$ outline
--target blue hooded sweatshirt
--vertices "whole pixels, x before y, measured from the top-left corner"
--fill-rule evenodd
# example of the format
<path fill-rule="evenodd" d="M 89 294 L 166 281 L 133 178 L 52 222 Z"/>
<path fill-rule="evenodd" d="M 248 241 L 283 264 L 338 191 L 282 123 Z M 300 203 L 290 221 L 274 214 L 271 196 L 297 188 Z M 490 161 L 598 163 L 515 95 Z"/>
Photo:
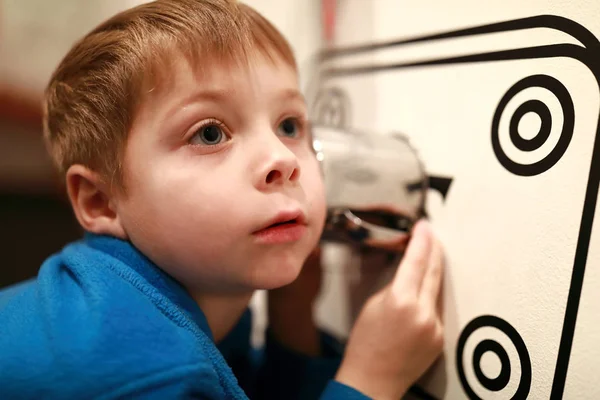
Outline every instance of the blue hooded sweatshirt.
<path fill-rule="evenodd" d="M 0 291 L 0 399 L 105 399 L 128 398 L 161 399 L 309 399 L 368 399 L 363 394 L 332 379 L 339 364 L 341 353 L 331 338 L 323 334 L 324 357 L 308 358 L 284 348 L 268 334 L 266 347 L 259 352 L 250 347 L 251 314 L 247 310 L 233 330 L 217 347 L 202 311 L 183 288 L 136 249 L 129 242 L 110 237 L 87 234 L 83 240 L 71 244 L 45 261 L 36 278 L 10 287 Z"/>

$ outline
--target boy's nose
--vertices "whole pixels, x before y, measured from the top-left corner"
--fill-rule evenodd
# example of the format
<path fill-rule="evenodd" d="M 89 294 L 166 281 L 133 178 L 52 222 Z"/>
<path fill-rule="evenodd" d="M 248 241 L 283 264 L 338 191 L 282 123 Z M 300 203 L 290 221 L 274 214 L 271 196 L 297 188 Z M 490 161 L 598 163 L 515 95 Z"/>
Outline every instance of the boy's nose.
<path fill-rule="evenodd" d="M 279 180 L 284 181 L 293 181 L 297 180 L 299 175 L 298 168 L 288 168 L 282 164 L 280 168 L 276 168 L 272 170 L 267 174 L 265 182 L 267 184 L 275 183 Z"/>
<path fill-rule="evenodd" d="M 266 159 L 259 170 L 257 186 L 262 190 L 266 190 L 272 187 L 289 183 L 293 183 L 299 180 L 301 170 L 298 160 L 295 154 L 277 139 L 279 145 L 271 146 L 266 156 Z"/>

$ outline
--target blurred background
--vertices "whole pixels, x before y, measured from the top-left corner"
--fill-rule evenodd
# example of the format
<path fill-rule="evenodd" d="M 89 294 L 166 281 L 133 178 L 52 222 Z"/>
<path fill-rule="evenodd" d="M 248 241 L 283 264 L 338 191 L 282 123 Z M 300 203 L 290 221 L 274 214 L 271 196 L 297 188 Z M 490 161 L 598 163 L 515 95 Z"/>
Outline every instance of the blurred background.
<path fill-rule="evenodd" d="M 0 267 L 0 288 L 35 275 L 44 259 L 70 241 L 82 235 L 74 219 L 43 144 L 41 125 L 41 95 L 52 71 L 74 40 L 88 30 L 110 12 L 108 4 L 116 5 L 117 1 L 85 2 L 63 0 L 57 2 L 0 0 L 0 234 L 2 263 Z"/>

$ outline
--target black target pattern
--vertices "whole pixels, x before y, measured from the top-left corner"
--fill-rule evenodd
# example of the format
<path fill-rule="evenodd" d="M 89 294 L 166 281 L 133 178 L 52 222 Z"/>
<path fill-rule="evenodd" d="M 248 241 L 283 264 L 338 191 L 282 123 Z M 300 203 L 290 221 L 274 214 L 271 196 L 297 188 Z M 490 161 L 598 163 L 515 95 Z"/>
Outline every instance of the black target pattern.
<path fill-rule="evenodd" d="M 494 152 L 498 160 L 507 170 L 516 175 L 523 176 L 534 176 L 542 173 L 553 167 L 565 153 L 572 139 L 574 128 L 575 113 L 573 101 L 566 87 L 554 77 L 540 74 L 526 77 L 510 88 L 500 101 L 492 121 L 492 144 Z M 514 161 L 501 146 L 499 129 L 501 117 L 507 105 L 519 92 L 534 87 L 546 89 L 558 99 L 562 110 L 563 120 L 559 138 L 553 149 L 542 159 L 529 164 Z M 509 127 L 509 137 L 514 146 L 522 151 L 530 152 L 538 149 L 549 139 L 553 122 L 551 112 L 545 103 L 537 99 L 533 99 L 525 102 L 519 106 L 511 117 Z M 541 121 L 540 129 L 534 137 L 530 139 L 523 138 L 518 131 L 518 125 L 523 116 L 531 112 L 537 114 Z"/>
<path fill-rule="evenodd" d="M 490 339 L 485 339 L 477 344 L 473 353 L 472 362 L 475 377 L 484 388 L 492 392 L 501 392 L 506 389 L 515 370 L 520 370 L 520 377 L 517 389 L 511 398 L 515 400 L 526 399 L 531 387 L 532 373 L 530 356 L 523 340 L 515 328 L 506 321 L 496 316 L 486 315 L 473 319 L 463 330 L 458 340 L 456 352 L 456 365 L 459 378 L 465 392 L 470 399 L 480 400 L 485 398 L 478 395 L 468 381 L 465 370 L 470 365 L 465 363 L 464 353 L 467 341 L 473 333 L 482 328 L 495 328 L 509 338 L 518 355 L 520 365 L 516 369 L 512 366 L 506 349 L 497 341 Z M 481 368 L 481 358 L 487 352 L 492 352 L 500 359 L 501 370 L 498 376 L 494 378 L 486 377 Z"/>

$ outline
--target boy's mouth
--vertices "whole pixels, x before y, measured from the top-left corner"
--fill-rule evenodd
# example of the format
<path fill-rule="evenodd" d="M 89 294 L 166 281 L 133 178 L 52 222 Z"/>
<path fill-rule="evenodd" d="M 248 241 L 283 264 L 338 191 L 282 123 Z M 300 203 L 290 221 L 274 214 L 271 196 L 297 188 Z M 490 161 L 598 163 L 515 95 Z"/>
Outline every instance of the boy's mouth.
<path fill-rule="evenodd" d="M 306 219 L 303 213 L 299 210 L 295 210 L 291 211 L 284 211 L 279 213 L 271 220 L 264 226 L 256 231 L 254 232 L 257 233 L 269 229 L 281 226 L 298 224 L 301 225 L 306 225 Z"/>
<path fill-rule="evenodd" d="M 306 229 L 306 219 L 304 215 L 301 211 L 289 211 L 280 213 L 263 227 L 253 232 L 253 235 L 258 238 L 260 242 L 267 243 L 280 243 L 297 241 L 302 237 Z"/>
<path fill-rule="evenodd" d="M 275 223 L 265 228 L 266 229 L 268 229 L 273 228 L 278 226 L 296 224 L 298 220 L 294 219 L 293 219 L 291 220 L 280 222 Z"/>

